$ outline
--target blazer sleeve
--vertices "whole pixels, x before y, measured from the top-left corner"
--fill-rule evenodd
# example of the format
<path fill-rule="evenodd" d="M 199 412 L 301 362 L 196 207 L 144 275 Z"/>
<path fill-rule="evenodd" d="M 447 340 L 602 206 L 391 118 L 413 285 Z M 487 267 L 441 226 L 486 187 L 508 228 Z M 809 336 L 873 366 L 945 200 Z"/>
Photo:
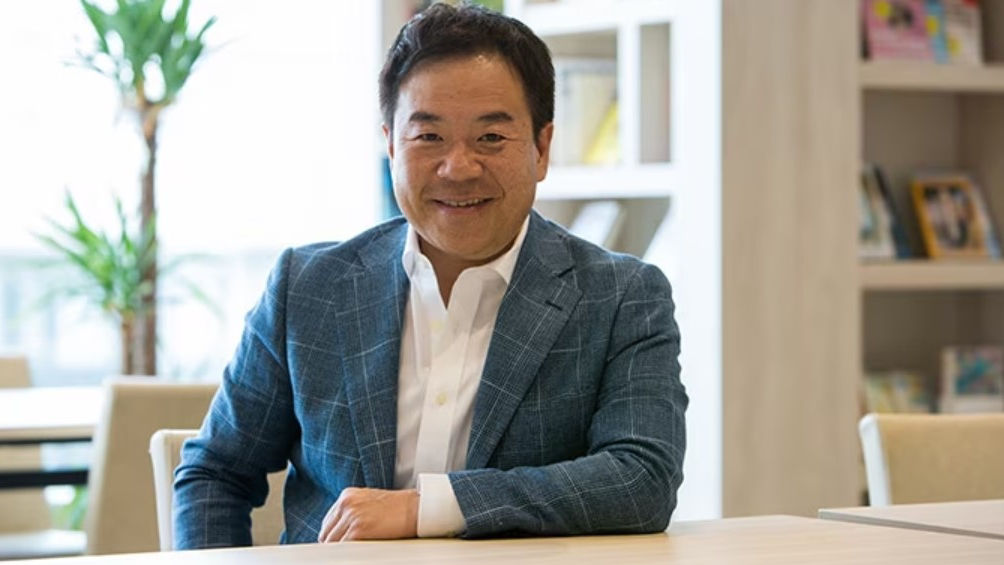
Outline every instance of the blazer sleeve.
<path fill-rule="evenodd" d="M 214 399 L 198 436 L 186 442 L 182 449 L 182 462 L 176 471 L 174 489 L 174 544 L 177 549 L 251 545 L 250 510 L 263 504 L 268 493 L 267 473 L 285 469 L 290 448 L 298 434 L 298 425 L 293 414 L 292 396 L 286 359 L 285 328 L 286 295 L 292 251 L 286 250 L 270 275 L 265 293 L 247 316 L 244 331 L 236 353 L 224 372 L 221 386 Z"/>
<path fill-rule="evenodd" d="M 676 505 L 676 492 L 681 483 L 685 441 L 684 414 L 688 400 L 679 378 L 679 337 L 669 283 L 658 269 L 647 264 L 637 270 L 618 305 L 597 402 L 588 434 L 589 452 L 581 458 L 540 467 L 519 467 L 504 471 L 496 469 L 467 470 L 450 473 L 450 480 L 467 524 L 463 537 L 472 538 L 511 532 L 538 535 L 559 535 L 617 533 L 645 533 L 665 530 Z"/>

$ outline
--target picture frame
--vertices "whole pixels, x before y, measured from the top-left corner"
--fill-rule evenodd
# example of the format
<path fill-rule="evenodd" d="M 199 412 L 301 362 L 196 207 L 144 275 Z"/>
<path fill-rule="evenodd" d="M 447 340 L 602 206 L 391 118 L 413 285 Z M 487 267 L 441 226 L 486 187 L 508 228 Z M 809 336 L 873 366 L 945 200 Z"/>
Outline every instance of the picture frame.
<path fill-rule="evenodd" d="M 912 181 L 911 190 L 918 223 L 927 256 L 932 259 L 959 258 L 990 258 L 986 227 L 979 206 L 979 196 L 970 179 L 961 176 L 952 178 L 919 178 Z"/>
<path fill-rule="evenodd" d="M 945 347 L 942 351 L 942 374 L 941 391 L 939 404 L 941 412 L 958 413 L 981 412 L 1004 412 L 1004 348 L 993 345 L 981 345 L 979 346 L 955 346 Z"/>

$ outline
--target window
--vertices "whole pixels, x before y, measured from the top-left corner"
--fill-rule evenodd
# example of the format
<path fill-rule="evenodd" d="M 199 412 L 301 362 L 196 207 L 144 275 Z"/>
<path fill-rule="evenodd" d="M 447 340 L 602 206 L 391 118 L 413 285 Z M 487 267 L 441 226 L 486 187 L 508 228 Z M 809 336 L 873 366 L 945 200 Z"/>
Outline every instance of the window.
<path fill-rule="evenodd" d="M 178 281 L 165 280 L 160 315 L 160 374 L 181 379 L 217 378 L 239 338 L 245 314 L 263 290 L 267 272 L 282 248 L 314 241 L 344 239 L 375 223 L 380 213 L 380 159 L 383 151 L 375 84 L 381 60 L 379 3 L 316 0 L 268 1 L 193 0 L 191 20 L 200 23 L 215 14 L 219 20 L 206 37 L 212 49 L 161 121 L 157 169 L 158 219 L 162 259 L 193 252 L 207 256 L 184 266 L 178 272 L 201 288 L 220 311 L 220 316 L 189 298 Z M 0 68 L 4 68 L 4 86 L 0 91 L 0 332 L 0 351 L 29 354 L 36 384 L 87 384 L 118 371 L 119 343 L 116 326 L 93 309 L 65 300 L 40 309 L 31 308 L 65 273 L 36 267 L 31 261 L 48 255 L 31 233 L 45 229 L 45 217 L 67 220 L 62 195 L 69 188 L 89 221 L 114 230 L 113 193 L 121 197 L 130 211 L 138 204 L 142 143 L 128 114 L 120 113 L 118 95 L 109 79 L 79 67 L 67 66 L 78 46 L 89 46 L 94 34 L 77 0 L 44 2 L 7 2 L 0 24 Z"/>

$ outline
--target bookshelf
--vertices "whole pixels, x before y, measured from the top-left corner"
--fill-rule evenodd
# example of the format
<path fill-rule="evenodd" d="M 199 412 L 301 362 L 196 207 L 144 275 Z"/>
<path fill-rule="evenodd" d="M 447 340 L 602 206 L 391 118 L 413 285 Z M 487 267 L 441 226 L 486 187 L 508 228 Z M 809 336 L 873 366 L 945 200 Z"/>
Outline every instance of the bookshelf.
<path fill-rule="evenodd" d="M 897 192 L 900 211 L 912 211 L 904 186 L 918 167 L 966 169 L 978 177 L 998 227 L 1004 221 L 1004 0 L 984 0 L 984 65 L 979 67 L 880 64 L 860 61 L 859 0 L 819 2 L 784 0 L 649 3 L 641 1 L 566 0 L 554 2 L 509 2 L 542 34 L 564 35 L 617 30 L 618 86 L 652 71 L 638 71 L 642 43 L 635 41 L 645 21 L 665 22 L 670 45 L 668 65 L 670 112 L 661 161 L 642 196 L 658 196 L 665 178 L 670 220 L 658 228 L 648 258 L 663 267 L 675 284 L 684 339 L 684 376 L 696 405 L 688 414 L 688 463 L 702 458 L 701 476 L 688 469 L 681 496 L 697 493 L 706 500 L 697 515 L 712 505 L 724 517 L 774 512 L 813 515 L 818 507 L 857 505 L 863 488 L 856 423 L 860 415 L 859 393 L 864 371 L 899 368 L 936 375 L 941 347 L 957 343 L 1004 343 L 1004 267 L 995 262 L 931 262 L 922 260 L 863 264 L 857 259 L 858 177 L 862 160 L 881 164 Z M 621 171 L 557 167 L 546 191 L 559 203 L 594 196 L 630 198 L 640 195 L 616 179 L 642 171 L 644 149 L 630 149 L 646 119 L 619 131 L 629 150 Z M 907 233 L 915 250 L 921 247 L 915 228 Z M 712 54 L 696 64 L 687 59 L 696 53 Z M 639 101 L 637 115 L 646 116 L 646 105 Z M 627 92 L 634 101 L 643 87 Z"/>
<path fill-rule="evenodd" d="M 921 168 L 963 169 L 975 174 L 990 204 L 992 220 L 999 226 L 1004 217 L 1004 162 L 1001 151 L 1004 143 L 1004 1 L 984 0 L 983 5 L 984 66 L 960 66 L 861 62 L 859 76 L 862 108 L 861 131 L 863 159 L 883 165 L 892 181 L 896 203 L 901 212 L 912 212 L 905 187 L 914 171 Z M 1004 265 L 999 261 L 929 261 L 922 259 L 860 266 L 860 288 L 864 296 L 863 365 L 865 370 L 907 368 L 925 372 L 934 381 L 939 369 L 929 355 L 911 352 L 906 327 L 921 324 L 932 326 L 940 339 L 928 345 L 936 349 L 959 343 L 1002 343 L 1004 324 L 997 321 L 1004 296 Z M 920 250 L 915 227 L 908 230 L 914 250 Z"/>
<path fill-rule="evenodd" d="M 912 174 L 920 168 L 966 170 L 975 176 L 989 204 L 991 220 L 999 227 L 1004 219 L 1004 0 L 983 0 L 983 66 L 860 62 L 857 83 L 861 107 L 860 134 L 862 159 L 882 165 L 891 181 L 895 204 L 906 219 L 908 235 L 915 253 L 921 249 L 906 187 Z M 908 370 L 923 375 L 931 389 L 937 392 L 941 349 L 953 345 L 1004 345 L 1004 263 L 998 260 L 944 261 L 913 259 L 860 265 L 858 273 L 861 313 L 859 336 L 862 371 Z"/>
<path fill-rule="evenodd" d="M 538 187 L 538 198 L 542 200 L 575 200 L 583 198 L 609 198 L 618 199 L 664 197 L 672 197 L 675 187 L 681 186 L 677 180 L 679 174 L 672 164 L 642 164 L 634 166 L 613 166 L 609 167 L 577 166 L 556 167 L 549 171 L 548 176 Z"/>
<path fill-rule="evenodd" d="M 720 212 L 718 179 L 720 106 L 718 102 L 720 29 L 717 2 L 694 2 L 690 0 L 507 0 L 506 12 L 527 24 L 550 46 L 560 84 L 556 98 L 556 135 L 560 134 L 563 97 L 560 87 L 562 60 L 601 59 L 615 62 L 617 162 L 599 165 L 553 159 L 547 179 L 538 186 L 537 210 L 568 226 L 587 203 L 601 199 L 618 201 L 626 217 L 613 249 L 638 255 L 659 266 L 673 282 L 678 319 L 686 345 L 681 356 L 683 379 L 692 400 L 688 412 L 688 455 L 685 466 L 686 486 L 681 490 L 676 519 L 714 518 L 722 514 L 721 374 Z"/>

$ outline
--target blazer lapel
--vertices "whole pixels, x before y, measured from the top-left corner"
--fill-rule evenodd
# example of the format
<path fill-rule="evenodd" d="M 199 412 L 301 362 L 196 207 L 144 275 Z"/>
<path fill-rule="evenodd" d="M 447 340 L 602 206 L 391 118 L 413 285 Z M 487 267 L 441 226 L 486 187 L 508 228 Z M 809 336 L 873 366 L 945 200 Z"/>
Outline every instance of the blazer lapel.
<path fill-rule="evenodd" d="M 345 388 L 366 487 L 389 489 L 393 486 L 396 445 L 396 422 L 400 340 L 404 309 L 408 293 L 408 280 L 401 263 L 406 223 L 383 233 L 360 251 L 359 256 L 363 268 L 343 278 L 334 290 L 340 302 L 349 307 L 339 313 L 337 327 L 344 354 L 344 376 Z"/>
<path fill-rule="evenodd" d="M 507 428 L 514 414 L 582 294 L 576 287 L 559 277 L 574 265 L 565 242 L 555 229 L 535 213 L 531 211 L 531 221 L 511 282 L 501 303 L 475 402 L 471 434 L 467 456 L 467 469 L 484 468 Z"/>

